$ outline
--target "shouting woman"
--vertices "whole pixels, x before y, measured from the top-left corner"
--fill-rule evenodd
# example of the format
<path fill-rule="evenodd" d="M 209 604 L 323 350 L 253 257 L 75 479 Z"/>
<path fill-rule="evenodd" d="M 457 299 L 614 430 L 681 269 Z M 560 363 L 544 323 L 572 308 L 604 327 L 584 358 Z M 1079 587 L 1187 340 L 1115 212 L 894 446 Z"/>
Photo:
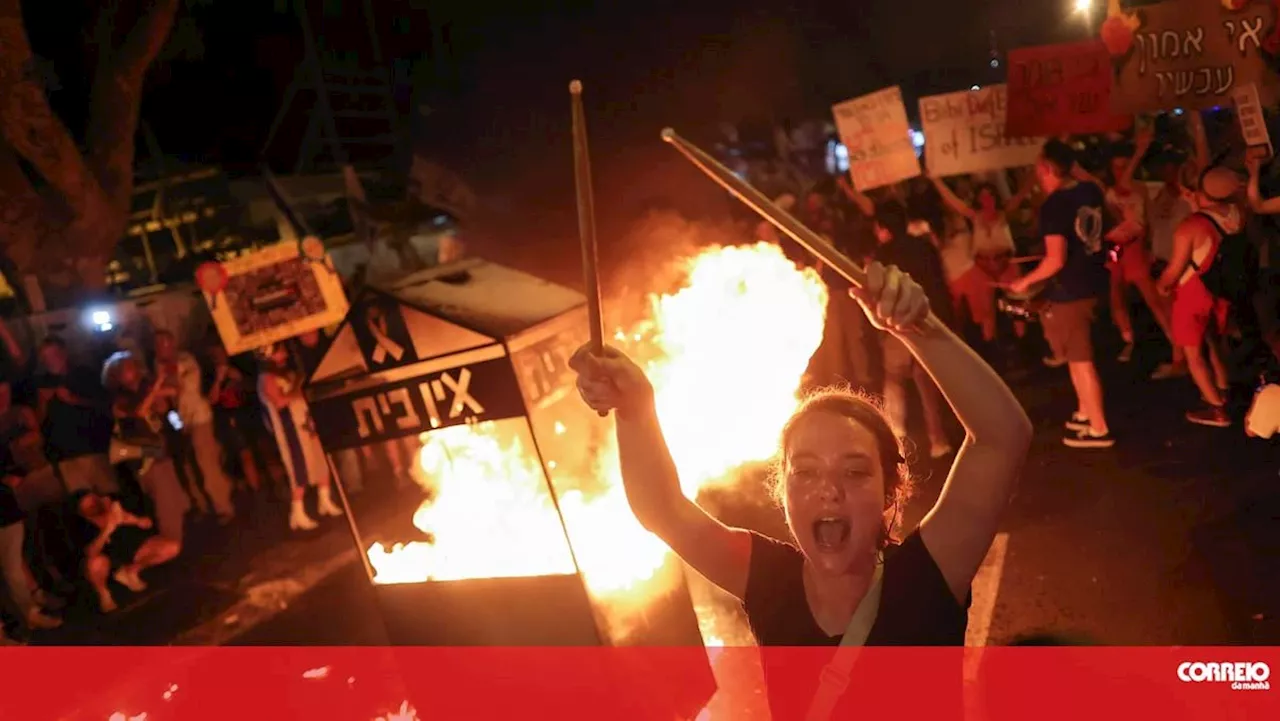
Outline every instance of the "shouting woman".
<path fill-rule="evenodd" d="M 991 544 L 1020 473 L 1030 441 L 1032 427 L 1015 397 L 998 375 L 952 332 L 930 318 L 928 299 L 920 286 L 893 266 L 869 265 L 866 287 L 854 294 L 873 323 L 901 341 L 937 384 L 967 433 L 936 505 L 899 545 L 890 540 L 908 485 L 902 446 L 876 405 L 853 393 L 828 389 L 807 399 L 783 427 L 778 460 L 778 491 L 794 545 L 723 524 L 685 497 L 656 414 L 653 389 L 640 367 L 611 348 L 596 356 L 584 347 L 572 359 L 581 396 L 597 412 L 616 411 L 619 452 L 625 491 L 636 518 L 703 576 L 741 601 L 756 638 L 764 646 L 839 646 L 860 606 L 879 607 L 870 626 L 854 632 L 869 645 L 963 645 L 970 585 Z M 774 718 L 795 717 L 777 692 L 780 684 L 769 683 Z"/>

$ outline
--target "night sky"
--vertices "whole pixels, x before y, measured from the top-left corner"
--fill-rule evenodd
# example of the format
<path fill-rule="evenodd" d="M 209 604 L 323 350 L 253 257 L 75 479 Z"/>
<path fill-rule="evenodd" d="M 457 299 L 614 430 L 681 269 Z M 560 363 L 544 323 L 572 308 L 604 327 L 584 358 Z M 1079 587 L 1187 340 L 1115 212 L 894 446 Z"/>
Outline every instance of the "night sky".
<path fill-rule="evenodd" d="M 464 174 L 497 212 L 514 216 L 523 227 L 558 234 L 572 229 L 573 206 L 567 82 L 576 76 L 584 80 L 602 228 L 652 202 L 679 202 L 706 190 L 704 182 L 656 138 L 660 129 L 670 124 L 695 140 L 709 141 L 718 122 L 829 116 L 830 104 L 894 83 L 903 85 L 911 108 L 915 94 L 950 91 L 1002 79 L 988 67 L 993 31 L 999 49 L 1078 38 L 1084 27 L 1067 0 L 844 0 L 840 2 L 739 0 L 608 2 L 528 0 L 488 1 L 373 0 L 380 38 L 390 66 L 399 58 L 407 85 L 398 93 L 404 110 L 428 103 L 434 111 L 419 123 L 417 144 Z M 279 0 L 187 1 L 165 59 L 152 70 L 142 112 L 166 153 L 193 162 L 220 163 L 231 171 L 251 171 L 259 161 L 263 141 L 304 47 L 296 19 Z M 23 5 L 36 53 L 53 60 L 62 89 L 54 93 L 55 106 L 73 122 L 84 94 L 81 26 L 88 14 L 70 12 L 64 3 L 27 1 Z M 359 0 L 312 0 L 313 15 L 327 45 L 341 49 L 366 44 Z M 288 171 L 306 118 L 301 105 L 267 160 L 279 171 Z M 433 52 L 432 22 L 446 28 L 440 63 L 419 63 L 410 77 L 407 64 Z M 195 44 L 203 47 L 198 59 L 172 57 Z"/>

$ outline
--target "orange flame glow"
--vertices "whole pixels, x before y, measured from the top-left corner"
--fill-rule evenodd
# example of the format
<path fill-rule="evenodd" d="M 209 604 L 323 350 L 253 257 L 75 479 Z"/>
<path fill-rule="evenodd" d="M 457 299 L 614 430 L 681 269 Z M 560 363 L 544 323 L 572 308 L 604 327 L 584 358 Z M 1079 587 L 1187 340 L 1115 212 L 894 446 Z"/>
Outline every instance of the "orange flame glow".
<path fill-rule="evenodd" d="M 737 468 L 772 456 L 781 426 L 796 406 L 796 395 L 803 373 L 822 336 L 827 290 L 813 270 L 798 271 L 776 246 L 764 243 L 742 247 L 712 247 L 685 262 L 686 284 L 671 294 L 650 296 L 648 319 L 614 338 L 618 345 L 644 366 L 655 388 L 659 416 L 689 498 L 708 486 L 735 482 Z M 433 536 L 433 541 L 369 547 L 368 554 L 378 584 L 573 573 L 576 569 L 524 419 L 445 428 L 423 436 L 417 478 L 433 495 L 414 513 L 414 526 Z M 566 482 L 567 467 L 556 469 L 556 458 L 546 459 L 560 494 L 559 503 L 579 567 L 593 596 L 606 604 L 633 605 L 653 592 L 645 584 L 667 561 L 669 549 L 636 521 L 623 494 L 614 435 L 601 434 L 594 462 L 576 472 L 584 476 L 580 483 Z M 738 640 L 708 618 L 700 619 L 707 643 Z M 555 420 L 554 433 L 573 438 L 575 422 L 567 416 Z"/>

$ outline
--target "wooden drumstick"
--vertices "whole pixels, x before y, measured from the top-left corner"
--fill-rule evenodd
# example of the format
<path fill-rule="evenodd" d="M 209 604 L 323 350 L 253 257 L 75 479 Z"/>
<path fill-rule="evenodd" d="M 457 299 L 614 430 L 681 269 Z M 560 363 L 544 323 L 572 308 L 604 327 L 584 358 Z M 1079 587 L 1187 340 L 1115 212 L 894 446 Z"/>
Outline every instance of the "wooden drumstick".
<path fill-rule="evenodd" d="M 672 128 L 666 128 L 661 133 L 662 140 L 672 145 L 697 167 L 741 201 L 813 254 L 825 265 L 835 271 L 857 289 L 866 288 L 866 272 L 817 233 L 807 227 L 751 185 L 735 175 L 703 150 L 680 136 Z M 931 312 L 921 329 L 945 329 L 945 325 Z"/>
<path fill-rule="evenodd" d="M 588 142 L 585 115 L 581 99 L 583 87 L 579 80 L 573 80 L 570 84 L 575 180 L 585 292 L 587 300 L 590 346 L 591 352 L 599 356 L 603 354 L 602 314 L 597 263 L 598 259 L 594 203 Z M 600 413 L 602 417 L 608 414 Z"/>

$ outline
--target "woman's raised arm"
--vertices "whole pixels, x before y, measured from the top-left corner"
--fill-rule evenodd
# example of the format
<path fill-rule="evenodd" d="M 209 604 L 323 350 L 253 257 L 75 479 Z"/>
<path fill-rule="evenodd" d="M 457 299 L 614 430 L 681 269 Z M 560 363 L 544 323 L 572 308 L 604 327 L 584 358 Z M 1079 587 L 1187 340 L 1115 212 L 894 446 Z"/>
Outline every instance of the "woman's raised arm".
<path fill-rule="evenodd" d="M 681 489 L 677 470 L 664 438 L 655 409 L 653 390 L 642 370 L 618 350 L 606 347 L 599 356 L 584 347 L 573 356 L 569 364 L 578 374 L 578 389 L 586 403 L 598 412 L 615 411 L 622 479 L 628 502 L 641 525 L 659 537 L 687 564 L 717 586 L 739 599 L 745 595 L 751 549 L 750 533 L 726 526 L 685 497 Z"/>
<path fill-rule="evenodd" d="M 936 383 L 967 432 L 937 503 L 921 523 L 921 536 L 956 597 L 963 601 L 968 594 L 970 585 L 991 544 L 1020 475 L 1032 435 L 1032 426 L 1019 402 L 996 372 L 942 323 L 923 323 L 928 314 L 928 299 L 921 287 L 900 271 L 873 263 L 867 269 L 867 287 L 855 294 L 874 323 L 880 324 L 879 318 L 909 319 L 901 328 L 885 328 L 903 341 Z M 880 308 L 866 308 L 870 301 Z M 886 305 L 899 310 L 885 310 Z"/>

